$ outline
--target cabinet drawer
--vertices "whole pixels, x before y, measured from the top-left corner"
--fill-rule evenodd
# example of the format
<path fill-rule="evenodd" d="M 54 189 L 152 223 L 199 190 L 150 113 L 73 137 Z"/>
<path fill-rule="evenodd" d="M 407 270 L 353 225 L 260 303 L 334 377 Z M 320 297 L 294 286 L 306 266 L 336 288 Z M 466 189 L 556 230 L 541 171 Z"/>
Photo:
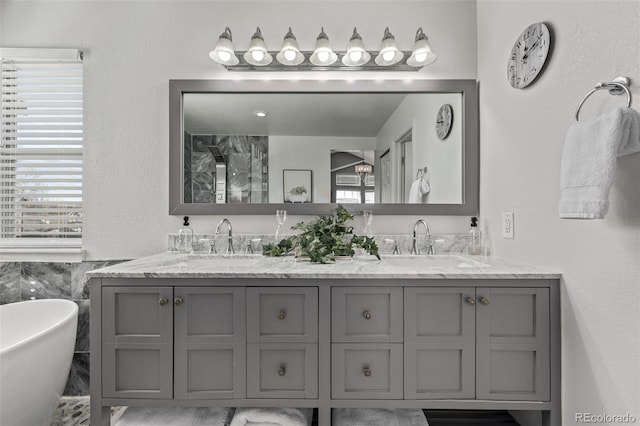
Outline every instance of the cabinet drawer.
<path fill-rule="evenodd" d="M 245 343 L 245 288 L 233 287 L 175 287 L 174 292 L 175 344 L 232 343 Z"/>
<path fill-rule="evenodd" d="M 247 289 L 247 342 L 296 342 L 313 343 L 318 341 L 318 295 L 317 288 L 263 288 L 256 287 Z"/>
<path fill-rule="evenodd" d="M 300 398 L 315 399 L 318 395 L 318 351 L 317 344 L 302 344 L 298 343 L 278 344 L 260 344 L 252 343 L 247 345 L 247 398 Z"/>
<path fill-rule="evenodd" d="M 332 344 L 332 398 L 337 399 L 403 399 L 403 351 L 402 344 Z"/>
<path fill-rule="evenodd" d="M 402 288 L 398 287 L 348 288 L 332 288 L 332 341 L 337 342 L 403 342 L 403 311 Z"/>

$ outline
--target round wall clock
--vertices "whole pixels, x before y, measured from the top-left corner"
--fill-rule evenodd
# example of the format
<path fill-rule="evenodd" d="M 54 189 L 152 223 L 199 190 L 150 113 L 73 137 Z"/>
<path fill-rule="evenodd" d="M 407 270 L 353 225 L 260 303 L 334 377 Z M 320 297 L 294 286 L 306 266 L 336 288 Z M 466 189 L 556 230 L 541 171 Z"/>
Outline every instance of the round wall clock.
<path fill-rule="evenodd" d="M 451 130 L 453 122 L 453 111 L 451 105 L 447 104 L 443 104 L 440 108 L 437 114 L 436 125 L 436 132 L 439 139 L 443 140 L 447 138 Z"/>
<path fill-rule="evenodd" d="M 544 23 L 540 22 L 528 26 L 517 39 L 513 47 L 508 60 L 507 69 L 507 78 L 511 86 L 518 89 L 524 88 L 531 84 L 541 72 L 548 57 L 551 40 L 548 27 Z"/>

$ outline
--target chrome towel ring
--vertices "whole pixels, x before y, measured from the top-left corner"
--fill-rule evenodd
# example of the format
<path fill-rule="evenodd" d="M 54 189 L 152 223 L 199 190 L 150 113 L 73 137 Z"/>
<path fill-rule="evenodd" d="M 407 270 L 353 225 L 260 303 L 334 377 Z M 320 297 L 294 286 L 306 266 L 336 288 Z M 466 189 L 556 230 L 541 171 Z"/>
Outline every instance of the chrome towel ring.
<path fill-rule="evenodd" d="M 626 92 L 627 98 L 627 107 L 631 107 L 631 95 L 630 91 L 628 87 L 630 83 L 629 78 L 625 77 L 619 77 L 610 82 L 603 82 L 597 83 L 593 89 L 583 98 L 578 107 L 575 114 L 575 121 L 579 121 L 579 113 L 581 108 L 587 99 L 594 93 L 599 90 L 605 89 L 609 89 L 609 93 L 613 95 L 619 95 Z"/>

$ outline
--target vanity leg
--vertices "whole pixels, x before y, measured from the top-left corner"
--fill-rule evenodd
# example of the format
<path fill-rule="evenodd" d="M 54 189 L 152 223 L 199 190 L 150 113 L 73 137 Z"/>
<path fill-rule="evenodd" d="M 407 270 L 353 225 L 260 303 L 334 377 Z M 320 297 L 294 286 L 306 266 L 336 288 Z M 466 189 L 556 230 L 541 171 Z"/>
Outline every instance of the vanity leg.
<path fill-rule="evenodd" d="M 324 405 L 319 407 L 318 408 L 318 426 L 330 426 L 331 424 L 331 408 L 328 406 Z"/>
<path fill-rule="evenodd" d="M 111 422 L 111 406 L 102 406 L 99 401 L 94 403 L 95 402 L 91 401 L 90 406 L 90 425 L 95 426 L 110 426 Z"/>
<path fill-rule="evenodd" d="M 561 426 L 561 417 L 560 410 L 557 409 L 553 410 L 546 410 L 541 412 L 541 422 L 542 426 Z"/>

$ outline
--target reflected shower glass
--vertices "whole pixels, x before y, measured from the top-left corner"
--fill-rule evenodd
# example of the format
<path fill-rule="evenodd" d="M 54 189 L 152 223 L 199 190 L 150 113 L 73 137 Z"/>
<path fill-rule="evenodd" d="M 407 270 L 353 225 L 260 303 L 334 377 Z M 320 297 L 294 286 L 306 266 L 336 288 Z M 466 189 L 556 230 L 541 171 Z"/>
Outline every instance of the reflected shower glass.
<path fill-rule="evenodd" d="M 285 210 L 277 210 L 276 213 L 277 228 L 275 234 L 275 241 L 276 245 L 279 241 L 279 238 L 281 230 L 281 228 L 284 224 L 286 220 L 287 216 L 287 211 Z"/>
<path fill-rule="evenodd" d="M 373 218 L 373 211 L 369 210 L 364 210 L 363 213 L 364 225 L 363 234 L 367 236 L 372 236 L 373 234 L 372 226 L 371 226 Z"/>

